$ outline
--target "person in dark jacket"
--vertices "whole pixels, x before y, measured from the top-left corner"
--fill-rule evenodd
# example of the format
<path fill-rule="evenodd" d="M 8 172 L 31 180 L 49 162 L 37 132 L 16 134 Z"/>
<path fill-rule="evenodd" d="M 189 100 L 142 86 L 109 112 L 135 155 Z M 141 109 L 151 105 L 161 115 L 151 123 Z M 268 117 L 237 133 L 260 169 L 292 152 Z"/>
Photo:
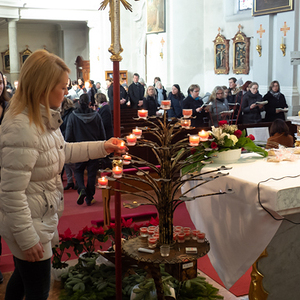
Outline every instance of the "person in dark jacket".
<path fill-rule="evenodd" d="M 264 121 L 267 122 L 272 122 L 276 119 L 281 119 L 285 121 L 285 115 L 282 109 L 287 109 L 288 107 L 285 97 L 280 91 L 280 86 L 279 82 L 276 80 L 271 82 L 268 93 L 264 95 L 263 100 L 267 100 L 268 102 L 265 106 L 266 115 Z"/>
<path fill-rule="evenodd" d="M 120 107 L 121 109 L 125 109 L 127 108 L 128 96 L 128 95 L 125 89 L 121 84 L 120 87 Z M 113 83 L 109 86 L 108 91 L 109 104 L 112 112 L 114 108 L 113 95 Z"/>
<path fill-rule="evenodd" d="M 105 131 L 106 137 L 108 139 L 112 137 L 113 137 L 113 128 L 112 115 L 110 106 L 107 101 L 106 95 L 102 93 L 97 93 L 95 96 L 95 100 L 98 107 L 98 112 L 100 115 L 101 116 Z"/>
<path fill-rule="evenodd" d="M 65 139 L 66 129 L 67 123 L 70 116 L 75 109 L 75 108 L 74 104 L 72 100 L 67 98 L 68 97 L 64 97 L 64 99 L 61 105 L 61 117 L 63 121 L 63 122 L 60 127 L 63 136 Z M 73 174 L 75 177 L 75 164 L 73 163 L 67 163 L 64 165 L 64 169 L 66 173 L 67 179 L 67 184 L 64 188 L 64 190 L 67 190 L 71 188 L 75 190 L 78 188 L 76 183 L 75 185 L 73 179 Z"/>
<path fill-rule="evenodd" d="M 133 79 L 133 83 L 129 86 L 128 90 L 128 94 L 130 99 L 130 104 L 131 108 L 136 109 L 137 109 L 143 106 L 143 101 L 145 90 L 144 86 L 139 83 L 139 74 L 135 73 L 134 72 Z"/>
<path fill-rule="evenodd" d="M 264 105 L 256 103 L 262 101 L 262 97 L 260 93 L 259 95 L 258 88 L 258 83 L 254 82 L 252 82 L 249 86 L 249 91 L 245 93 L 243 97 L 242 104 L 243 120 L 243 124 L 246 124 L 257 123 L 261 122 L 261 111 L 263 111 Z"/>
<path fill-rule="evenodd" d="M 156 112 L 158 111 L 158 107 L 159 105 L 157 99 L 156 91 L 154 87 L 153 86 L 149 86 L 147 89 L 146 96 L 143 101 L 143 108 L 147 110 L 148 110 L 148 116 L 156 116 Z"/>
<path fill-rule="evenodd" d="M 171 109 L 166 113 L 168 113 L 168 117 L 172 117 L 181 118 L 182 116 L 182 103 L 184 99 L 184 95 L 181 92 L 180 87 L 177 83 L 172 86 L 172 90 L 169 94 L 167 99 L 170 100 L 171 100 Z"/>
<path fill-rule="evenodd" d="M 89 107 L 90 103 L 88 94 L 81 94 L 79 101 L 80 107 L 73 111 L 68 120 L 65 138 L 67 142 L 100 141 L 106 139 L 103 123 L 100 114 Z M 94 195 L 95 193 L 95 184 L 97 172 L 99 165 L 98 159 L 91 160 L 91 159 L 85 162 L 75 164 L 75 176 L 78 186 L 79 198 L 78 196 L 77 204 L 82 205 L 85 199 L 86 203 L 88 206 L 95 203 Z M 84 185 L 84 171 L 86 167 L 88 174 L 87 186 Z"/>
<path fill-rule="evenodd" d="M 202 99 L 199 97 L 200 87 L 198 84 L 192 84 L 189 88 L 189 93 L 188 97 L 185 98 L 182 104 L 182 108 L 185 109 L 192 109 L 193 111 L 193 117 L 197 117 L 195 119 L 191 119 L 191 125 L 195 127 L 201 127 L 205 126 L 205 123 L 204 118 L 207 118 L 208 114 L 209 113 L 206 113 L 203 107 L 202 108 L 203 103 Z"/>

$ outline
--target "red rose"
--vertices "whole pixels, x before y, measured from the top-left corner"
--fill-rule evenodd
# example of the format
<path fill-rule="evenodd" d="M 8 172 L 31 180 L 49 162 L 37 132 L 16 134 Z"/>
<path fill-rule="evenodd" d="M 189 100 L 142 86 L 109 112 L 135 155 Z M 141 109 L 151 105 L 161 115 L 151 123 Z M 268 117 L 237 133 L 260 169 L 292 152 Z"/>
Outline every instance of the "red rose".
<path fill-rule="evenodd" d="M 218 147 L 217 143 L 213 142 L 212 142 L 210 147 L 213 149 L 217 149 Z"/>
<path fill-rule="evenodd" d="M 251 134 L 246 137 L 250 138 L 253 142 L 255 139 L 255 137 Z"/>
<path fill-rule="evenodd" d="M 218 122 L 218 124 L 220 127 L 229 123 L 225 120 L 222 120 Z"/>
<path fill-rule="evenodd" d="M 191 148 L 190 150 L 191 154 L 193 154 L 197 151 L 196 150 L 195 148 Z"/>
<path fill-rule="evenodd" d="M 234 135 L 238 138 L 240 138 L 242 134 L 242 131 L 240 130 L 236 130 L 234 133 Z"/>

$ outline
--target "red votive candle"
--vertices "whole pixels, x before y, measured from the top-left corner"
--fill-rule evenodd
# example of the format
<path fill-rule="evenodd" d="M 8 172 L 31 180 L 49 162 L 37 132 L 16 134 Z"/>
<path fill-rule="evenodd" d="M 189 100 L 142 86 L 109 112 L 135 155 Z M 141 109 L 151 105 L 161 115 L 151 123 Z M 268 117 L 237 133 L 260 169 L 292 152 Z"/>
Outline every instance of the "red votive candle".
<path fill-rule="evenodd" d="M 148 235 L 152 235 L 156 232 L 155 231 L 154 229 L 148 229 L 150 228 L 147 229 Z"/>
<path fill-rule="evenodd" d="M 181 126 L 184 128 L 189 128 L 191 125 L 191 120 L 189 119 L 182 119 L 181 122 Z"/>
<path fill-rule="evenodd" d="M 131 162 L 131 156 L 130 156 L 127 154 L 126 154 L 122 156 L 123 160 L 123 164 L 126 165 L 130 164 Z"/>
<path fill-rule="evenodd" d="M 203 243 L 205 240 L 205 233 L 198 233 L 197 236 L 197 242 L 199 243 Z"/>
<path fill-rule="evenodd" d="M 197 234 L 200 233 L 200 230 L 192 230 L 192 236 L 193 240 L 197 240 Z"/>
<path fill-rule="evenodd" d="M 129 136 L 126 136 L 128 146 L 129 145 L 130 146 L 134 146 L 136 144 L 137 138 L 134 134 L 130 134 Z"/>
<path fill-rule="evenodd" d="M 209 133 L 206 131 L 202 130 L 198 133 L 200 140 L 200 141 L 205 142 L 203 141 L 207 141 L 209 137 Z"/>
<path fill-rule="evenodd" d="M 125 149 L 125 145 L 124 141 L 122 141 L 119 147 L 121 149 L 119 150 L 124 150 Z"/>
<path fill-rule="evenodd" d="M 115 167 L 114 166 L 112 170 L 113 174 L 113 177 L 116 178 L 120 178 L 122 177 L 123 169 L 122 167 L 116 166 Z"/>
<path fill-rule="evenodd" d="M 183 227 L 181 226 L 175 226 L 175 231 L 178 232 L 182 232 L 183 231 Z"/>
<path fill-rule="evenodd" d="M 171 100 L 162 100 L 161 103 L 161 107 L 164 109 L 170 109 L 171 104 Z"/>
<path fill-rule="evenodd" d="M 184 231 L 185 236 L 185 240 L 190 240 L 191 236 L 191 232 L 189 229 L 188 231 Z"/>
<path fill-rule="evenodd" d="M 157 243 L 157 239 L 154 237 L 148 237 L 148 247 L 151 248 L 155 248 Z"/>
<path fill-rule="evenodd" d="M 190 135 L 189 138 L 189 142 L 190 146 L 197 146 L 199 145 L 200 137 L 197 135 Z"/>
<path fill-rule="evenodd" d="M 192 109 L 183 109 L 182 112 L 184 118 L 188 118 L 192 116 Z"/>
<path fill-rule="evenodd" d="M 147 230 L 149 229 L 146 227 L 141 227 L 140 229 L 140 233 L 141 237 L 147 237 L 148 235 Z"/>
<path fill-rule="evenodd" d="M 185 233 L 181 232 L 177 234 L 177 239 L 178 243 L 184 243 L 185 241 Z"/>
<path fill-rule="evenodd" d="M 108 181 L 107 177 L 103 176 L 104 177 L 98 178 L 98 184 L 100 188 L 106 188 L 108 183 Z"/>
<path fill-rule="evenodd" d="M 132 134 L 134 134 L 137 138 L 141 138 L 142 132 L 142 130 L 137 127 L 136 128 L 132 130 Z"/>
<path fill-rule="evenodd" d="M 148 115 L 148 110 L 141 109 L 143 110 L 138 110 L 138 116 L 139 118 L 143 118 L 146 119 Z"/>

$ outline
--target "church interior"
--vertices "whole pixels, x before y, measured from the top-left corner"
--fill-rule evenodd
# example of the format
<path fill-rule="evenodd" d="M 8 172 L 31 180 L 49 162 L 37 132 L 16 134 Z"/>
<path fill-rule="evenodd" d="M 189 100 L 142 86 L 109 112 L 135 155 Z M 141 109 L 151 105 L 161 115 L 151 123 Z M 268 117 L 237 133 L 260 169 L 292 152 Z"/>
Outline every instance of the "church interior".
<path fill-rule="evenodd" d="M 268 93 L 271 81 L 277 80 L 280 84 L 280 92 L 285 95 L 288 110 L 285 114 L 285 118 L 298 126 L 294 133 L 300 128 L 300 122 L 297 118 L 300 111 L 300 74 L 299 70 L 300 60 L 300 5 L 298 0 L 278 0 L 274 1 L 260 0 L 187 0 L 128 0 L 132 8 L 132 12 L 123 6 L 124 1 L 120 1 L 120 40 L 122 48 L 120 66 L 122 77 L 122 84 L 130 85 L 136 72 L 148 87 L 154 84 L 154 77 L 159 77 L 167 93 L 171 92 L 173 84 L 178 84 L 184 96 L 188 96 L 188 88 L 193 84 L 200 85 L 200 97 L 211 94 L 216 86 L 229 86 L 229 79 L 235 77 L 242 85 L 247 81 L 257 82 L 259 91 L 262 96 Z M 62 58 L 71 71 L 69 76 L 72 81 L 81 78 L 101 83 L 102 88 L 106 89 L 106 80 L 110 78 L 113 72 L 113 63 L 108 49 L 111 44 L 111 25 L 108 6 L 105 10 L 100 10 L 101 0 L 82 1 L 78 0 L 50 1 L 26 0 L 0 0 L 0 69 L 11 83 L 17 80 L 23 63 L 30 54 L 39 49 L 44 49 Z M 267 289 L 272 290 L 269 297 L 263 292 L 251 291 L 248 295 L 236 296 L 227 291 L 237 279 L 243 275 L 251 266 L 230 268 L 232 261 L 226 261 L 218 270 L 218 259 L 223 257 L 217 253 L 211 260 L 226 288 L 212 280 L 212 284 L 218 287 L 225 300 L 278 300 L 299 300 L 299 286 L 295 287 L 295 278 L 299 278 L 299 271 L 294 269 L 295 261 L 286 263 L 293 255 L 281 245 L 280 238 L 286 234 L 289 237 L 284 239 L 287 248 L 295 249 L 299 244 L 294 238 L 300 236 L 300 232 L 296 224 L 299 223 L 299 187 L 289 182 L 278 184 L 274 183 L 262 193 L 262 198 L 267 196 L 279 199 L 271 209 L 284 212 L 293 221 L 287 225 L 283 223 L 270 229 L 264 223 L 264 219 L 259 219 L 261 228 L 255 228 L 263 231 L 270 253 L 277 247 L 282 256 L 277 265 L 268 270 L 267 264 L 272 264 L 273 255 L 269 255 L 269 260 L 262 260 L 261 266 L 272 280 L 267 282 Z M 245 197 L 257 189 L 242 189 L 238 184 L 234 187 Z M 282 270 L 288 283 L 281 279 L 281 289 L 274 283 Z M 248 174 L 240 170 L 240 180 L 239 184 L 246 182 Z M 232 282 L 225 273 L 227 266 L 232 274 L 236 272 Z M 196 222 L 197 216 L 191 214 L 195 206 L 188 206 L 192 221 Z M 249 211 L 241 209 L 242 219 L 247 217 Z M 257 258 L 263 250 L 258 247 L 254 254 Z M 237 259 L 243 260 L 242 254 L 236 253 Z M 264 170 L 271 176 L 274 169 Z M 276 237 L 276 242 L 269 237 L 271 233 Z M 233 197 L 237 201 L 233 204 L 240 208 L 240 203 Z M 293 170 L 292 176 L 297 176 L 297 170 Z M 228 207 L 222 206 L 226 215 Z M 251 278 L 255 288 L 256 278 Z M 253 242 L 257 239 L 249 233 Z M 251 260 L 253 255 L 244 261 Z M 248 172 L 256 172 L 254 168 Z M 261 298 L 253 297 L 261 294 Z M 280 208 L 279 200 L 283 203 Z M 255 175 L 251 174 L 251 181 Z M 237 244 L 241 242 L 233 239 Z"/>

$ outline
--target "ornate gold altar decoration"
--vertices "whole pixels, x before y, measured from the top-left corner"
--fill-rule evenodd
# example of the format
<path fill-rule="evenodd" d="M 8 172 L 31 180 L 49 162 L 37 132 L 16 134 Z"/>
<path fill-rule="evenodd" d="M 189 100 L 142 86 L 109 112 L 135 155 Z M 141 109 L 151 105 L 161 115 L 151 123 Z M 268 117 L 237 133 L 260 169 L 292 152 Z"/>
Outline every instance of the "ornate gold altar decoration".
<path fill-rule="evenodd" d="M 266 248 L 263 252 L 252 266 L 251 278 L 251 282 L 249 292 L 249 300 L 266 300 L 268 297 L 268 292 L 266 292 L 263 286 L 262 281 L 264 277 L 265 276 L 261 273 L 260 273 L 257 267 L 257 264 L 260 259 L 264 257 L 268 256 L 267 252 Z"/>
<path fill-rule="evenodd" d="M 6 51 L 2 52 L 1 52 L 3 67 L 3 72 L 5 73 L 9 73 L 10 71 L 10 62 L 9 51 L 9 47 Z"/>
<path fill-rule="evenodd" d="M 121 61 L 123 57 L 119 54 L 124 51 L 123 50 L 122 46 L 121 48 L 120 37 L 120 2 L 121 2 L 126 10 L 128 10 L 132 11 L 132 5 L 125 0 L 103 0 L 100 7 L 99 10 L 104 10 L 108 4 L 110 5 L 109 18 L 110 16 L 111 26 L 111 44 L 109 49 L 108 49 L 111 54 L 112 52 L 112 56 L 109 58 L 113 61 Z"/>
<path fill-rule="evenodd" d="M 249 56 L 250 42 L 250 38 L 245 35 L 241 30 L 242 27 L 239 23 L 238 29 L 239 27 L 239 31 L 236 34 L 232 40 L 233 40 L 233 73 L 238 74 L 248 74 L 249 72 Z"/>
<path fill-rule="evenodd" d="M 192 147 L 188 145 L 189 138 L 188 136 L 182 139 L 178 139 L 178 134 L 182 132 L 188 133 L 188 129 L 182 127 L 176 118 L 172 118 L 169 122 L 165 109 L 163 117 L 150 117 L 146 120 L 138 118 L 133 118 L 137 121 L 143 122 L 148 126 L 140 127 L 143 131 L 143 136 L 137 140 L 136 147 L 149 147 L 154 154 L 160 167 L 133 155 L 129 154 L 132 158 L 130 167 L 137 170 L 136 174 L 123 173 L 123 177 L 119 179 L 108 177 L 108 181 L 113 181 L 120 182 L 121 188 L 107 187 L 109 189 L 127 194 L 131 194 L 139 197 L 142 201 L 134 201 L 126 203 L 124 206 L 128 208 L 134 208 L 143 205 L 154 205 L 158 211 L 159 217 L 159 244 L 173 244 L 173 216 L 174 212 L 178 206 L 186 201 L 191 201 L 200 198 L 213 195 L 226 194 L 228 191 L 220 191 L 210 194 L 202 194 L 192 197 L 187 196 L 189 192 L 206 183 L 229 174 L 220 172 L 227 169 L 224 167 L 200 173 L 197 172 L 183 176 L 180 172 L 182 168 L 195 161 L 189 158 Z M 177 198 L 176 194 L 184 184 L 189 181 L 197 181 L 194 187 L 186 191 Z M 139 182 L 149 185 L 156 195 L 150 194 L 146 191 L 138 186 Z M 210 157 L 205 157 L 202 164 L 206 164 Z M 151 140 L 144 139 L 145 135 L 152 136 Z M 145 166 L 149 168 L 150 172 L 140 167 Z M 151 171 L 156 173 L 159 176 L 151 176 Z M 133 189 L 135 191 L 127 191 L 126 187 Z M 121 159 L 117 157 L 112 159 Z M 102 170 L 104 173 L 108 170 Z M 132 180 L 132 184 L 128 183 Z"/>
<path fill-rule="evenodd" d="M 215 74 L 228 74 L 229 72 L 229 40 L 228 40 L 222 35 L 220 34 L 221 30 L 222 29 L 218 28 L 218 34 L 213 42 L 214 44 L 214 68 Z"/>

